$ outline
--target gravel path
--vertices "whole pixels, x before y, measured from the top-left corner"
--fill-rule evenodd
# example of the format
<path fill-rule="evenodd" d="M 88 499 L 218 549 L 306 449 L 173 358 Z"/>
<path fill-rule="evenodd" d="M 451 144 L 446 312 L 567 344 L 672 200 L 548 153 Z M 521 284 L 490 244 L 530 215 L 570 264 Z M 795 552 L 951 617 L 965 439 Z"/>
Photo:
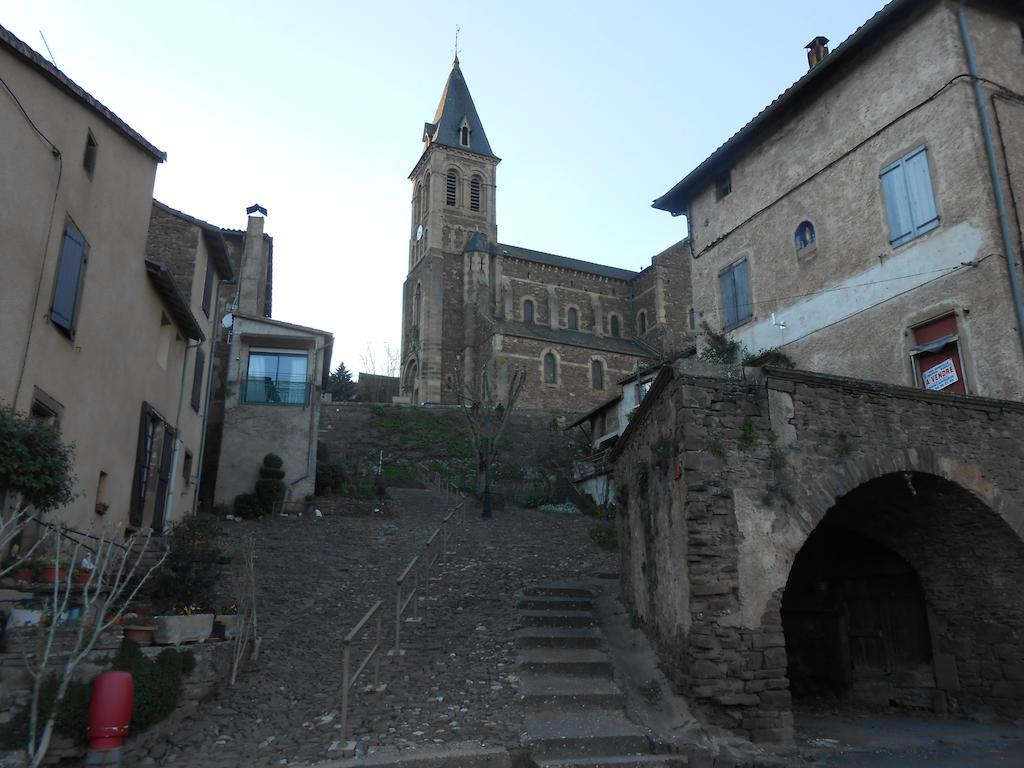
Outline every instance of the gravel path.
<path fill-rule="evenodd" d="M 146 757 L 135 752 L 127 765 L 256 766 L 307 763 L 341 756 L 342 638 L 375 600 L 384 599 L 383 653 L 393 645 L 394 579 L 424 543 L 446 512 L 442 495 L 430 491 L 392 490 L 387 517 L 290 517 L 235 524 L 228 529 L 231 536 L 257 531 L 262 647 L 260 660 L 246 668 L 235 688 L 224 687 L 213 701 L 168 719 Z M 514 670 L 515 593 L 534 582 L 615 570 L 618 558 L 588 541 L 589 519 L 510 509 L 485 522 L 472 510 L 454 546 L 455 551 L 419 603 L 422 623 L 403 625 L 402 646 L 406 655 L 381 659 L 382 692 L 364 692 L 362 679 L 354 686 L 349 719 L 361 752 L 414 749 L 472 740 L 488 746 L 517 746 L 522 713 L 515 697 L 518 681 Z M 353 647 L 353 668 L 361 657 L 365 644 Z"/>

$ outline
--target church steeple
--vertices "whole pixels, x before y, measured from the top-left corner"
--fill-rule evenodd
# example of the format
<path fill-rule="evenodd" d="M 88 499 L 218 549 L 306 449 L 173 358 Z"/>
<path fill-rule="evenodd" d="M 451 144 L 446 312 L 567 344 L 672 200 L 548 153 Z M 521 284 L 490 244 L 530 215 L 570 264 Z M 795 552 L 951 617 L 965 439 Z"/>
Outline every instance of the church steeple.
<path fill-rule="evenodd" d="M 438 105 L 433 121 L 424 124 L 423 141 L 429 144 L 436 144 L 464 150 L 490 157 L 496 157 L 492 151 L 460 67 L 457 54 L 453 62 L 452 69 Z"/>

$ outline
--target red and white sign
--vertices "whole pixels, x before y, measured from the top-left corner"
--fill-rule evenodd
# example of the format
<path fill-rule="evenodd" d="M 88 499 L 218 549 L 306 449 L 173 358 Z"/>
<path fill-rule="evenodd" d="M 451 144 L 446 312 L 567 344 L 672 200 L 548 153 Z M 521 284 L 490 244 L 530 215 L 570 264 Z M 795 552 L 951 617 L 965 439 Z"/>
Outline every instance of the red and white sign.
<path fill-rule="evenodd" d="M 922 376 L 924 387 L 930 390 L 936 391 L 944 389 L 959 381 L 953 359 L 949 358 L 923 372 Z"/>

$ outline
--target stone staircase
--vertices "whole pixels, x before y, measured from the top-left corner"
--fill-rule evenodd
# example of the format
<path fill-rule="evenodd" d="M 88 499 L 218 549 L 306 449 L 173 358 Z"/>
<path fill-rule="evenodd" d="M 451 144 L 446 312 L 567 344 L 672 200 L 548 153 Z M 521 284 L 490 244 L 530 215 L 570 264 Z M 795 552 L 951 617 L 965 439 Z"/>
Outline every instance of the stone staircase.
<path fill-rule="evenodd" d="M 520 685 L 520 698 L 527 709 L 521 743 L 530 750 L 538 768 L 667 768 L 689 765 L 685 755 L 654 754 L 654 745 L 645 732 L 625 716 L 625 694 L 614 681 L 614 669 L 593 611 L 594 591 L 590 586 L 573 584 L 547 584 L 527 588 L 518 603 L 522 626 L 518 633 Z"/>

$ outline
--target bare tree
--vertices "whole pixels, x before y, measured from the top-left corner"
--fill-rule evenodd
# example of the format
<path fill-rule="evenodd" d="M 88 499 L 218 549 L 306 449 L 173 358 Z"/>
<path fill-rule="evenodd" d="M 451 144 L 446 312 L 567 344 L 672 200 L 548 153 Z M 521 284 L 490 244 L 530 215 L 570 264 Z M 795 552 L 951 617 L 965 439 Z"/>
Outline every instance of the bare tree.
<path fill-rule="evenodd" d="M 250 637 L 253 643 L 252 656 L 253 661 L 258 659 L 261 641 L 258 631 L 256 593 L 256 571 L 255 567 L 256 553 L 255 535 L 249 534 L 241 542 L 242 558 L 242 571 L 237 580 L 238 599 L 238 624 L 232 650 L 232 666 L 230 684 L 234 686 Z"/>
<path fill-rule="evenodd" d="M 0 507 L 0 554 L 6 552 L 12 547 L 22 534 L 32 517 L 21 505 L 12 505 L 7 509 Z M 10 558 L 5 566 L 0 561 L 0 577 L 16 569 L 23 563 L 30 559 L 35 552 L 40 548 L 47 539 L 50 532 L 49 528 L 43 527 L 42 532 L 27 550 L 19 547 L 17 552 L 12 552 Z"/>
<path fill-rule="evenodd" d="M 50 621 L 48 626 L 39 628 L 38 643 L 34 653 L 26 654 L 25 663 L 33 681 L 29 713 L 29 736 L 26 751 L 30 766 L 34 768 L 42 764 L 51 740 L 58 711 L 79 664 L 83 662 L 93 650 L 103 633 L 116 623 L 149 577 L 163 562 L 167 555 L 166 549 L 158 561 L 142 574 L 140 567 L 149 544 L 148 535 L 139 548 L 136 537 L 131 537 L 121 545 L 102 535 L 94 546 L 86 547 L 81 539 L 71 539 L 64 527 L 55 529 L 55 562 L 59 564 L 66 562 L 47 599 Z M 71 638 L 70 647 L 60 652 L 64 660 L 57 673 L 58 685 L 49 713 L 40 713 L 40 698 L 50 662 L 57 654 L 55 647 L 62 618 L 67 615 L 73 594 L 81 608 L 81 616 Z M 74 583 L 74 566 L 86 552 L 92 566 L 87 581 L 79 586 Z"/>
<path fill-rule="evenodd" d="M 371 374 L 395 377 L 399 375 L 401 356 L 400 348 L 395 344 L 390 342 L 386 342 L 376 348 L 374 344 L 368 343 L 360 357 L 361 372 Z"/>
<path fill-rule="evenodd" d="M 465 416 L 478 465 L 478 489 L 481 494 L 482 518 L 492 517 L 491 500 L 491 484 L 492 468 L 498 452 L 500 440 L 514 410 L 524 384 L 526 375 L 525 368 L 519 367 L 511 371 L 505 402 L 501 400 L 495 385 L 491 387 L 486 376 L 481 377 L 479 385 L 474 388 L 464 381 L 461 368 L 455 368 L 454 387 L 460 409 Z"/>

